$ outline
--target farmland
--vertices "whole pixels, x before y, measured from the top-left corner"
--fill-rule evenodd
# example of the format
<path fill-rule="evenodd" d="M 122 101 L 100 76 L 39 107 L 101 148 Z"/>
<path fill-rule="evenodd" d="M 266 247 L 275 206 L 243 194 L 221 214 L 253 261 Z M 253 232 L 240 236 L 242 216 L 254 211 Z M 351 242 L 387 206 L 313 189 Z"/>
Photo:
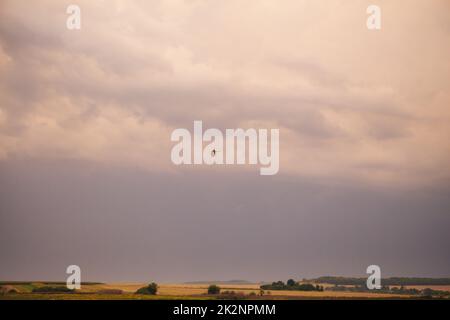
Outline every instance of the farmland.
<path fill-rule="evenodd" d="M 304 291 L 286 290 L 260 291 L 260 284 L 253 283 L 237 284 L 219 284 L 223 293 L 216 295 L 208 295 L 207 291 L 209 283 L 176 283 L 158 284 L 158 295 L 143 295 L 135 294 L 136 290 L 146 285 L 145 283 L 88 283 L 82 284 L 81 290 L 77 290 L 73 293 L 39 293 L 33 292 L 33 289 L 49 285 L 64 287 L 64 283 L 32 282 L 5 282 L 2 286 L 11 289 L 9 293 L 4 293 L 0 295 L 0 299 L 13 300 L 31 299 L 34 300 L 107 300 L 105 299 L 122 300 L 189 299 L 250 299 L 254 300 L 259 299 L 371 299 L 409 299 L 420 298 L 419 296 L 399 294 L 368 292 L 327 291 Z M 450 289 L 448 286 L 439 286 L 439 289 Z M 432 288 L 435 286 L 427 286 Z"/>

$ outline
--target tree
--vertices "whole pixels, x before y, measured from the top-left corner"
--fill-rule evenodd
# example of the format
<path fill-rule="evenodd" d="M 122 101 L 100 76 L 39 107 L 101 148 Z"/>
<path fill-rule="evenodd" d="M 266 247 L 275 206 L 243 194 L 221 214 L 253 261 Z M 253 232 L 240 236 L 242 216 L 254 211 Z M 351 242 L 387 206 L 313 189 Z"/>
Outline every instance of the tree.
<path fill-rule="evenodd" d="M 219 286 L 213 284 L 208 287 L 208 294 L 219 294 L 221 289 Z"/>
<path fill-rule="evenodd" d="M 289 279 L 288 281 L 287 279 L 287 285 L 289 286 L 293 286 L 297 283 L 292 279 Z"/>
<path fill-rule="evenodd" d="M 431 298 L 433 295 L 433 290 L 429 288 L 426 288 L 422 290 L 422 296 L 429 298 Z"/>
<path fill-rule="evenodd" d="M 141 288 L 136 291 L 136 294 L 143 294 L 152 295 L 156 295 L 158 289 L 158 285 L 155 283 L 153 282 L 148 285 L 149 286 L 143 287 Z"/>

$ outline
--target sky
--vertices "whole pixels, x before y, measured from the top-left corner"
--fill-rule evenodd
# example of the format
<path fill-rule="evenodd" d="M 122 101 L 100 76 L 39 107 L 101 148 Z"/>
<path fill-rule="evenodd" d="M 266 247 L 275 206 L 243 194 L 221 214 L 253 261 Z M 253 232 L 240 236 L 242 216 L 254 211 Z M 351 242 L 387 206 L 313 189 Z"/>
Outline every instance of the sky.
<path fill-rule="evenodd" d="M 379 264 L 383 276 L 450 276 L 450 19 L 450 3 L 446 0 L 351 1 L 335 0 L 259 0 L 111 1 L 0 0 L 0 257 L 0 280 L 64 280 L 66 267 L 72 263 L 81 266 L 83 281 L 137 281 L 154 280 L 163 282 L 240 279 L 263 281 L 331 275 L 364 276 L 368 265 Z M 274 176 L 259 176 L 259 166 L 175 166 L 171 160 L 171 132 L 179 127 L 193 131 L 193 121 L 202 120 L 204 128 L 277 128 L 280 132 L 280 171 Z M 81 30 L 67 30 L 67 5 L 76 3 L 81 9 Z M 368 30 L 366 8 L 373 3 L 381 6 L 381 30 Z"/>

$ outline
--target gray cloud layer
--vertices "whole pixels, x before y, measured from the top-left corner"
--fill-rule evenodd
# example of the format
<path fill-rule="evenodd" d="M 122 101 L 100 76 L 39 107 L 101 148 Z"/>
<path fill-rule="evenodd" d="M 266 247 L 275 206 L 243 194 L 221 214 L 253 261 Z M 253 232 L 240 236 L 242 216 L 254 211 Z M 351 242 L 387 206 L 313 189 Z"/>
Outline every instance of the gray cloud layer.
<path fill-rule="evenodd" d="M 308 277 L 328 274 L 363 275 L 368 264 L 380 264 L 384 275 L 449 276 L 448 227 L 450 223 L 448 189 L 421 191 L 406 193 L 351 186 L 328 180 L 315 182 L 279 176 L 263 180 L 255 174 L 226 175 L 219 173 L 186 173 L 178 176 L 162 174 L 142 174 L 140 170 L 106 169 L 89 163 L 71 162 L 51 162 L 34 160 L 2 164 L 0 194 L 3 214 L 0 236 L 2 263 L 0 277 L 4 279 L 63 279 L 66 265 L 75 263 L 81 265 L 85 279 L 109 281 L 143 281 L 151 278 L 160 281 L 176 281 L 243 278 L 255 281 L 291 277 Z"/>

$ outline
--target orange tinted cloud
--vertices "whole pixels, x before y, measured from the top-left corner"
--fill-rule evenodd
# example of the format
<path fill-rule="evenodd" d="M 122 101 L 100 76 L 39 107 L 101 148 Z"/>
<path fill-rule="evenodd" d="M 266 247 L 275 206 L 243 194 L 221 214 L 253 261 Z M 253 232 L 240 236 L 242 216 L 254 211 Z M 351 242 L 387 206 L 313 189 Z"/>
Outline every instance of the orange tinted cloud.
<path fill-rule="evenodd" d="M 280 128 L 281 156 L 280 173 L 303 176 L 345 178 L 388 184 L 428 184 L 449 179 L 450 93 L 450 26 L 448 1 L 378 1 L 382 11 L 382 31 L 367 31 L 365 10 L 370 1 L 309 1 L 245 1 L 210 2 L 203 1 L 77 1 L 82 10 L 82 30 L 70 31 L 65 28 L 67 2 L 61 1 L 2 1 L 0 14 L 0 157 L 20 156 L 77 158 L 162 171 L 177 170 L 170 163 L 170 132 L 177 127 L 192 127 L 193 120 L 201 119 L 207 127 L 233 128 L 253 126 Z"/>

